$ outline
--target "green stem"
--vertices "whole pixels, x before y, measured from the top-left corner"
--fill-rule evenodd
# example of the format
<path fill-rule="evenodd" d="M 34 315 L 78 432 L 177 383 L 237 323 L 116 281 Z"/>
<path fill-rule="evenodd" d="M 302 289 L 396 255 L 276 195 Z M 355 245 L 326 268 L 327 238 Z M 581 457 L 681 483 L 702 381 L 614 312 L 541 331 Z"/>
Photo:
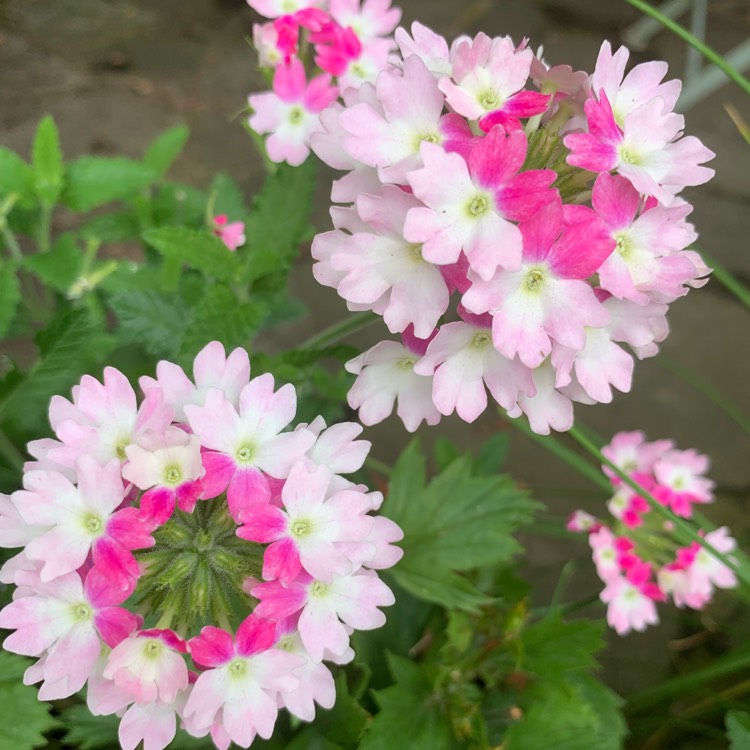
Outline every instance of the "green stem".
<path fill-rule="evenodd" d="M 42 202 L 41 207 L 38 241 L 40 251 L 44 253 L 48 251 L 50 247 L 51 222 L 54 205 Z"/>
<path fill-rule="evenodd" d="M 365 466 L 366 466 L 376 472 L 381 474 L 386 477 L 390 477 L 392 473 L 392 468 L 385 463 L 369 455 L 365 460 Z"/>
<path fill-rule="evenodd" d="M 646 712 L 652 712 L 656 704 L 678 695 L 692 690 L 706 683 L 750 667 L 750 649 L 745 649 L 739 653 L 732 653 L 698 670 L 667 680 L 656 686 L 637 692 L 628 698 L 625 712 L 630 715 Z"/>
<path fill-rule="evenodd" d="M 750 95 L 750 81 L 726 62 L 723 57 L 680 25 L 643 0 L 625 0 L 631 5 L 637 8 L 645 14 L 653 18 L 703 55 L 707 60 L 715 65 L 746 93 Z"/>
<path fill-rule="evenodd" d="M 712 268 L 712 275 L 734 295 L 747 307 L 750 308 L 750 290 L 735 277 L 732 273 L 701 251 L 701 255 L 708 266 Z"/>
<path fill-rule="evenodd" d="M 373 312 L 354 313 L 353 314 L 321 331 L 303 342 L 298 348 L 303 350 L 308 349 L 319 349 L 337 342 L 358 331 L 367 327 L 381 318 Z"/>
<path fill-rule="evenodd" d="M 14 234 L 9 228 L 3 217 L 0 221 L 0 231 L 4 241 L 12 258 L 20 263 L 23 261 L 23 254 Z"/>
<path fill-rule="evenodd" d="M 556 438 L 536 434 L 524 419 L 513 419 L 505 417 L 507 421 L 522 432 L 528 437 L 539 444 L 576 470 L 596 485 L 608 493 L 612 493 L 612 487 L 610 483 L 602 473 L 588 462 L 584 460 L 573 451 L 562 444 Z"/>
<path fill-rule="evenodd" d="M 20 474 L 23 470 L 24 460 L 23 456 L 1 429 L 0 432 L 0 453 L 8 462 L 10 466 Z"/>
<path fill-rule="evenodd" d="M 750 419 L 730 400 L 710 384 L 677 364 L 663 354 L 655 362 L 665 370 L 679 377 L 691 386 L 703 394 L 740 427 L 745 432 L 750 436 Z"/>
<path fill-rule="evenodd" d="M 735 573 L 739 580 L 750 586 L 750 575 L 744 566 L 739 565 L 722 553 L 717 550 L 689 524 L 662 504 L 645 488 L 635 481 L 602 453 L 593 442 L 588 439 L 579 429 L 574 426 L 569 431 L 570 436 L 589 453 L 601 463 L 607 467 L 640 496 L 647 501 L 652 510 L 671 523 L 676 532 L 686 540 L 697 543 L 720 562 Z"/>

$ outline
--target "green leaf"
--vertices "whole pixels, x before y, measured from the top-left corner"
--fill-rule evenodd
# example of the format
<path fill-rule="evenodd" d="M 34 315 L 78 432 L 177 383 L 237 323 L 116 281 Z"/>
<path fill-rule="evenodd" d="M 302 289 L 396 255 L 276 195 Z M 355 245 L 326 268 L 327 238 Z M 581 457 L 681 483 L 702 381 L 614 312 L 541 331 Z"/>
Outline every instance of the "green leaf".
<path fill-rule="evenodd" d="M 114 201 L 128 198 L 135 195 L 155 181 L 157 174 L 155 170 L 146 165 L 125 157 L 113 157 L 83 156 L 70 164 L 68 170 L 68 182 L 63 198 L 65 203 L 74 210 L 87 211 Z"/>
<path fill-rule="evenodd" d="M 47 422 L 47 403 L 53 395 L 66 393 L 89 368 L 100 361 L 112 343 L 96 325 L 86 310 L 74 310 L 55 319 L 49 327 L 37 334 L 36 340 L 41 356 L 23 380 L 0 401 L 0 416 L 28 435 L 38 434 L 45 430 Z"/>
<path fill-rule="evenodd" d="M 65 709 L 62 714 L 62 720 L 67 729 L 63 741 L 64 745 L 73 747 L 77 750 L 113 750 L 120 747 L 118 736 L 118 728 L 121 720 L 115 715 L 105 716 L 93 716 L 85 705 L 76 705 Z M 216 748 L 209 738 L 195 738 L 178 729 L 176 737 L 168 746 L 169 750 L 208 750 Z"/>
<path fill-rule="evenodd" d="M 36 193 L 42 202 L 51 205 L 56 203 L 63 188 L 64 172 L 63 158 L 57 128 L 51 116 L 47 115 L 41 121 L 36 132 L 32 148 L 32 160 Z"/>
<path fill-rule="evenodd" d="M 5 196 L 15 192 L 19 197 L 19 201 L 22 205 L 29 206 L 34 204 L 36 196 L 35 189 L 34 170 L 19 156 L 8 149 L 0 147 L 0 196 Z"/>
<path fill-rule="evenodd" d="M 121 292 L 111 295 L 108 301 L 119 322 L 118 335 L 123 343 L 141 344 L 148 353 L 160 358 L 173 358 L 179 352 L 187 323 L 191 316 L 191 311 L 177 294 L 166 294 L 153 290 Z"/>
<path fill-rule="evenodd" d="M 225 281 L 232 281 L 236 279 L 239 268 L 239 262 L 236 255 L 228 250 L 220 240 L 208 230 L 196 230 L 183 227 L 162 227 L 149 230 L 143 235 L 143 239 L 157 250 L 167 259 L 176 259 L 210 277 Z"/>
<path fill-rule="evenodd" d="M 224 214 L 228 216 L 229 221 L 244 220 L 248 214 L 243 195 L 236 182 L 228 175 L 224 173 L 217 173 L 213 179 L 208 194 L 214 196 L 213 212 L 214 216 Z"/>
<path fill-rule="evenodd" d="M 275 174 L 267 178 L 262 190 L 255 200 L 246 228 L 247 243 L 243 256 L 246 261 L 244 280 L 252 281 L 270 273 L 287 270 L 296 256 L 299 245 L 310 233 L 310 218 L 316 179 L 316 167 L 313 159 L 308 159 L 301 167 L 281 165 Z"/>
<path fill-rule="evenodd" d="M 571 671 L 581 671 L 595 668 L 597 664 L 593 655 L 603 647 L 603 624 L 599 621 L 582 620 L 564 621 L 556 612 L 526 627 L 520 636 L 524 647 L 523 669 L 544 679 Z"/>
<path fill-rule="evenodd" d="M 48 252 L 25 256 L 24 261 L 24 267 L 36 275 L 47 285 L 62 293 L 66 293 L 74 282 L 79 278 L 83 263 L 83 253 L 77 245 L 74 236 L 68 232 L 59 236 L 54 244 Z"/>
<path fill-rule="evenodd" d="M 425 487 L 424 483 L 425 463 L 414 441 L 401 456 L 393 471 L 386 503 L 386 512 L 404 531 L 404 557 L 392 572 L 397 581 L 415 595 L 445 605 L 474 611 L 486 598 L 456 572 L 507 562 L 521 547 L 511 535 L 520 525 L 529 522 L 536 505 L 505 476 L 476 476 L 471 456 L 463 456 L 453 461 Z"/>
<path fill-rule="evenodd" d="M 159 177 L 163 176 L 182 151 L 189 136 L 189 128 L 185 125 L 181 124 L 173 127 L 158 136 L 148 147 L 143 159 L 144 164 L 152 169 Z"/>
<path fill-rule="evenodd" d="M 16 263 L 12 261 L 0 259 L 0 338 L 6 336 L 15 316 L 16 310 L 21 298 L 20 287 L 17 276 Z"/>
<path fill-rule="evenodd" d="M 131 210 L 117 213 L 108 213 L 91 217 L 79 230 L 81 236 L 97 240 L 102 244 L 122 242 L 139 239 L 141 231 L 137 216 Z"/>
<path fill-rule="evenodd" d="M 336 701 L 332 709 L 327 710 L 319 709 L 315 723 L 315 729 L 329 741 L 344 746 L 356 746 L 363 734 L 369 717 L 368 713 L 348 691 L 346 675 L 342 672 L 336 677 Z"/>
<path fill-rule="evenodd" d="M 375 700 L 380 708 L 358 750 L 392 750 L 404 747 L 407 737 L 409 750 L 451 750 L 456 744 L 444 713 L 433 695 L 432 684 L 425 671 L 408 659 L 386 654 L 389 669 L 394 679 L 394 685 L 374 693 Z"/>
<path fill-rule="evenodd" d="M 726 714 L 726 725 L 728 738 L 730 743 L 729 750 L 750 750 L 750 713 L 733 709 Z"/>
<path fill-rule="evenodd" d="M 622 700 L 602 684 L 589 675 L 581 674 L 563 682 L 545 681 L 542 689 L 534 692 L 530 706 L 524 713 L 522 719 L 510 727 L 504 737 L 504 746 L 509 750 L 550 750 L 550 738 L 554 738 L 554 750 L 620 750 L 626 730 L 619 708 Z"/>
<path fill-rule="evenodd" d="M 197 352 L 211 340 L 220 340 L 228 350 L 240 346 L 248 347 L 251 340 L 260 327 L 266 314 L 266 306 L 251 301 L 240 303 L 230 288 L 221 284 L 214 284 L 206 288 L 205 294 L 194 310 L 192 321 L 186 328 L 181 350 L 181 358 L 185 361 L 191 361 Z"/>
<path fill-rule="evenodd" d="M 27 750 L 48 745 L 43 734 L 56 727 L 58 723 L 50 714 L 51 704 L 38 700 L 37 689 L 23 684 L 22 679 L 23 673 L 30 663 L 26 659 L 4 652 L 0 652 L 0 701 L 5 719 L 0 724 L 0 747 L 15 750 Z"/>
<path fill-rule="evenodd" d="M 198 227 L 203 226 L 205 222 L 206 198 L 203 192 L 190 186 L 177 183 L 166 182 L 158 186 L 150 203 L 150 207 L 154 226 L 171 225 L 188 225 Z"/>

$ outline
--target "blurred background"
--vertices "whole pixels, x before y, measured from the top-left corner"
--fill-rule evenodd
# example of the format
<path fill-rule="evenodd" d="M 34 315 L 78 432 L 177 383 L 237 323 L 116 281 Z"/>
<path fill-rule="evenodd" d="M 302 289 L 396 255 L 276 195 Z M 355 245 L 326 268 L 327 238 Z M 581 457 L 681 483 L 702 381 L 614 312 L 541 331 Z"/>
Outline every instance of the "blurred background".
<path fill-rule="evenodd" d="M 47 112 L 55 117 L 67 158 L 87 153 L 139 156 L 153 137 L 172 124 L 186 123 L 192 132 L 188 147 L 171 172 L 175 178 L 205 188 L 218 170 L 230 173 L 251 196 L 264 179 L 261 158 L 240 123 L 247 95 L 266 88 L 248 41 L 256 15 L 240 0 L 0 0 L 0 144 L 27 155 L 36 124 Z M 740 411 L 750 415 L 750 318 L 747 311 L 715 280 L 670 308 L 671 333 L 659 357 L 637 364 L 631 394 L 617 394 L 613 404 L 577 408 L 578 417 L 606 440 L 619 430 L 644 429 L 650 438 L 672 437 L 682 449 L 692 447 L 711 456 L 720 499 L 708 515 L 746 541 L 750 531 L 747 501 L 750 490 L 750 438 L 690 380 L 706 381 Z M 546 60 L 592 71 L 603 38 L 617 45 L 640 13 L 621 0 L 403 0 L 403 24 L 418 20 L 450 39 L 462 33 L 510 34 L 517 42 L 526 35 L 533 48 L 543 45 Z M 750 122 L 750 102 L 738 89 L 727 84 L 686 111 L 687 132 L 701 138 L 715 153 L 716 179 L 684 195 L 696 206 L 692 217 L 701 235 L 698 246 L 745 281 L 750 279 L 750 149 L 723 108 L 728 103 Z M 703 633 L 702 644 L 719 648 L 747 633 L 747 623 L 734 619 L 721 600 L 711 612 L 685 619 L 663 607 L 666 625 L 618 642 L 604 657 L 608 680 L 614 688 L 626 693 L 658 680 L 695 632 Z M 427 444 L 440 434 L 467 448 L 500 429 L 512 433 L 506 468 L 548 506 L 549 514 L 563 519 L 576 506 L 597 512 L 604 497 L 571 469 L 493 415 L 487 414 L 472 427 L 449 417 L 436 429 L 419 431 Z M 530 562 L 525 573 L 533 579 L 541 601 L 558 585 L 562 568 L 567 567 L 565 599 L 580 599 L 598 590 L 584 539 L 528 538 Z M 309 307 L 309 314 L 256 345 L 270 352 L 296 343 L 347 314 L 334 290 L 317 286 L 312 277 L 309 253 L 303 252 L 293 275 L 294 292 Z M 707 42 L 723 53 L 750 38 L 750 4 L 745 0 L 710 0 L 707 19 Z M 642 50 L 632 52 L 631 63 L 662 58 L 670 63 L 670 77 L 683 77 L 686 45 L 666 31 L 659 31 Z M 377 459 L 392 463 L 410 437 L 393 417 L 367 432 Z M 333 173 L 321 171 L 315 222 L 320 232 L 330 228 L 327 197 Z M 363 349 L 388 336 L 384 326 L 374 326 L 350 341 Z M 24 341 L 1 343 L 22 355 Z M 715 634 L 714 617 L 722 621 L 721 634 Z"/>

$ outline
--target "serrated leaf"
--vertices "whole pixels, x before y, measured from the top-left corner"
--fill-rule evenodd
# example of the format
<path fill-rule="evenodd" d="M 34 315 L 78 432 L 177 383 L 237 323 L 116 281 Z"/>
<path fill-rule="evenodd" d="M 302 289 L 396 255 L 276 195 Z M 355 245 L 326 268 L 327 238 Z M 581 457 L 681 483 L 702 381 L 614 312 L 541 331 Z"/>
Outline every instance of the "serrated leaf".
<path fill-rule="evenodd" d="M 476 476 L 471 456 L 462 456 L 452 462 L 425 487 L 425 461 L 414 441 L 399 458 L 391 478 L 386 504 L 386 512 L 404 531 L 404 558 L 391 572 L 397 581 L 415 595 L 443 605 L 474 611 L 488 599 L 457 573 L 507 561 L 521 548 L 510 534 L 529 519 L 536 505 L 505 476 Z"/>
<path fill-rule="evenodd" d="M 163 176 L 182 151 L 189 136 L 189 129 L 185 124 L 180 124 L 169 129 L 155 138 L 147 149 L 143 159 L 144 164 L 154 170 L 157 176 Z"/>
<path fill-rule="evenodd" d="M 156 357 L 173 358 L 179 352 L 187 323 L 191 316 L 191 311 L 177 294 L 168 295 L 152 290 L 122 292 L 109 296 L 109 304 L 118 320 L 118 335 L 123 343 L 141 344 L 145 350 Z"/>
<path fill-rule="evenodd" d="M 6 336 L 15 316 L 16 310 L 21 298 L 20 287 L 17 275 L 16 263 L 12 261 L 0 259 L 0 338 Z"/>
<path fill-rule="evenodd" d="M 102 244 L 123 242 L 138 239 L 141 231 L 137 216 L 131 210 L 122 212 L 101 214 L 90 218 L 79 230 L 81 236 L 97 240 Z"/>
<path fill-rule="evenodd" d="M 213 179 L 208 194 L 214 197 L 213 212 L 214 216 L 224 214 L 228 216 L 229 221 L 244 220 L 247 214 L 244 197 L 237 184 L 230 176 L 224 173 L 217 173 Z"/>
<path fill-rule="evenodd" d="M 37 435 L 45 429 L 47 422 L 46 404 L 53 395 L 67 393 L 83 373 L 102 358 L 112 343 L 94 322 L 86 310 L 74 310 L 55 319 L 49 327 L 37 334 L 36 341 L 41 355 L 23 380 L 0 401 L 0 417 L 13 424 L 15 428 L 28 435 Z"/>
<path fill-rule="evenodd" d="M 346 676 L 343 672 L 336 677 L 336 702 L 330 710 L 319 709 L 317 714 L 315 724 L 316 731 L 324 736 L 328 742 L 347 747 L 356 746 L 362 735 L 369 717 L 368 713 L 348 691 Z"/>
<path fill-rule="evenodd" d="M 299 167 L 280 166 L 277 172 L 267 178 L 262 190 L 254 202 L 246 227 L 247 244 L 243 255 L 246 260 L 244 277 L 246 281 L 253 281 L 267 274 L 288 269 L 297 254 L 299 244 L 303 241 L 310 231 L 310 218 L 316 179 L 316 167 L 313 159 L 309 159 Z"/>
<path fill-rule="evenodd" d="M 70 164 L 68 168 L 68 181 L 63 197 L 65 203 L 74 210 L 87 211 L 114 201 L 128 198 L 135 195 L 155 181 L 157 174 L 153 168 L 141 163 L 125 157 L 113 157 L 83 156 Z"/>
<path fill-rule="evenodd" d="M 83 263 L 83 253 L 77 245 L 73 234 L 66 233 L 59 236 L 55 243 L 48 252 L 25 256 L 24 261 L 24 266 L 36 275 L 47 285 L 62 293 L 66 293 L 74 282 L 79 276 Z"/>
<path fill-rule="evenodd" d="M 5 196 L 15 192 L 19 197 L 19 204 L 27 206 L 32 205 L 35 200 L 34 171 L 23 159 L 11 150 L 0 147 L 0 196 Z"/>
<path fill-rule="evenodd" d="M 566 622 L 558 613 L 554 613 L 524 628 L 521 637 L 524 648 L 522 666 L 523 670 L 545 679 L 571 671 L 580 671 L 595 668 L 596 664 L 594 654 L 603 647 L 603 626 L 601 622 L 580 619 Z"/>
<path fill-rule="evenodd" d="M 201 226 L 205 221 L 206 197 L 203 192 L 193 187 L 179 183 L 166 182 L 160 185 L 156 191 L 150 203 L 150 209 L 154 226 L 170 225 L 195 226 Z"/>
<path fill-rule="evenodd" d="M 57 128 L 51 116 L 47 115 L 41 121 L 37 129 L 32 147 L 32 161 L 34 172 L 34 180 L 36 193 L 42 202 L 51 205 L 57 202 L 63 189 L 64 173 L 63 158 Z"/>
<path fill-rule="evenodd" d="M 239 268 L 239 262 L 236 255 L 227 249 L 220 239 L 207 230 L 196 230 L 183 227 L 161 227 L 149 230 L 143 235 L 143 239 L 167 258 L 178 260 L 210 277 L 225 281 L 232 281 L 236 279 Z"/>
<path fill-rule="evenodd" d="M 0 724 L 0 747 L 15 750 L 29 750 L 33 748 L 47 746 L 47 741 L 43 735 L 59 724 L 50 714 L 51 704 L 38 700 L 37 688 L 22 684 L 22 677 L 25 670 L 30 664 L 29 660 L 4 652 L 0 652 L 0 701 L 5 719 Z"/>
<path fill-rule="evenodd" d="M 392 686 L 373 693 L 379 708 L 358 750 L 392 750 L 403 747 L 408 743 L 409 750 L 451 750 L 456 744 L 444 713 L 434 697 L 431 681 L 426 673 L 416 664 L 407 659 L 386 654 L 389 669 L 396 683 Z"/>
<path fill-rule="evenodd" d="M 67 731 L 63 739 L 64 745 L 73 747 L 77 750 L 113 750 L 120 747 L 118 736 L 118 728 L 121 720 L 115 715 L 105 716 L 93 716 L 85 705 L 77 705 L 65 709 L 62 714 L 62 719 Z M 215 747 L 209 738 L 195 738 L 182 731 L 178 730 L 176 737 L 168 746 L 169 750 L 209 750 Z"/>
<path fill-rule="evenodd" d="M 750 713 L 733 709 L 726 714 L 726 725 L 729 742 L 729 750 L 750 750 Z"/>
<path fill-rule="evenodd" d="M 550 738 L 554 738 L 554 750 L 620 750 L 626 730 L 619 708 L 622 701 L 612 691 L 589 675 L 581 674 L 563 682 L 545 681 L 542 690 L 535 691 L 531 704 L 523 714 L 523 718 L 511 727 L 504 736 L 504 746 L 509 750 L 549 750 Z"/>
<path fill-rule="evenodd" d="M 266 313 L 266 307 L 259 303 L 249 302 L 240 303 L 230 288 L 220 284 L 214 284 L 206 288 L 204 296 L 195 307 L 192 320 L 185 333 L 181 350 L 181 360 L 190 362 L 197 352 L 211 340 L 220 340 L 228 350 L 240 346 L 247 347 L 261 325 Z"/>

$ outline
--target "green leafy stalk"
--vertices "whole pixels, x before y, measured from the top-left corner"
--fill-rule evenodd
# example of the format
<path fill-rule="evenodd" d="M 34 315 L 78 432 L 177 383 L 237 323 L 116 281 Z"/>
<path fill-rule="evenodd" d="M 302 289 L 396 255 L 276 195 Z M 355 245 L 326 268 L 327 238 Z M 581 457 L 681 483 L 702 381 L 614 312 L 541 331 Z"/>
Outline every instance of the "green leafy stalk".
<path fill-rule="evenodd" d="M 712 275 L 746 306 L 750 309 L 750 290 L 737 279 L 732 273 L 702 252 L 701 253 L 704 260 L 713 270 Z"/>
<path fill-rule="evenodd" d="M 613 472 L 626 484 L 649 503 L 650 508 L 671 523 L 676 532 L 686 540 L 696 542 L 710 554 L 735 573 L 742 582 L 750 587 L 750 574 L 744 565 L 739 565 L 717 550 L 689 524 L 662 504 L 645 488 L 635 481 L 602 453 L 593 442 L 586 437 L 579 429 L 574 426 L 569 431 L 570 436 L 595 458 Z"/>
<path fill-rule="evenodd" d="M 730 65 L 721 55 L 697 38 L 686 29 L 643 0 L 625 0 L 631 5 L 635 7 L 645 14 L 653 18 L 700 53 L 710 62 L 723 72 L 748 95 L 750 95 L 750 80 Z"/>
<path fill-rule="evenodd" d="M 350 335 L 371 325 L 381 318 L 373 312 L 363 312 L 348 316 L 344 319 L 328 327 L 311 337 L 301 344 L 298 348 L 302 350 L 319 349 L 331 345 L 340 341 Z"/>

